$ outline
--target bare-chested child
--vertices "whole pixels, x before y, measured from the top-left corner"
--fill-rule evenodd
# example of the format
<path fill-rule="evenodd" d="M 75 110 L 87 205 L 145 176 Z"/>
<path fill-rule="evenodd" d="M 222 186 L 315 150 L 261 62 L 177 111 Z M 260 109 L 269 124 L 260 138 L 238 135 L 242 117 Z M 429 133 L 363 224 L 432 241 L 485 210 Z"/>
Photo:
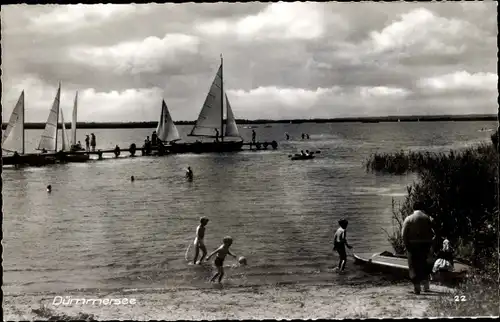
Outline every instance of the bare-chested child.
<path fill-rule="evenodd" d="M 193 262 L 193 264 L 200 264 L 203 260 L 207 253 L 207 251 L 204 243 L 205 227 L 208 223 L 209 219 L 205 217 L 201 217 L 200 220 L 200 224 L 197 228 L 196 232 L 196 236 L 194 242 L 195 250 L 195 254 Z M 202 251 L 202 255 L 199 262 L 197 262 L 198 257 L 200 248 Z"/>
<path fill-rule="evenodd" d="M 231 237 L 228 236 L 223 238 L 223 244 L 209 255 L 205 261 L 209 261 L 212 256 L 216 254 L 215 262 L 214 263 L 217 269 L 217 273 L 212 277 L 210 281 L 214 282 L 217 277 L 219 277 L 218 281 L 220 284 L 224 274 L 223 263 L 225 259 L 226 255 L 229 255 L 235 258 L 237 257 L 229 251 L 229 248 L 232 244 L 233 241 Z"/>

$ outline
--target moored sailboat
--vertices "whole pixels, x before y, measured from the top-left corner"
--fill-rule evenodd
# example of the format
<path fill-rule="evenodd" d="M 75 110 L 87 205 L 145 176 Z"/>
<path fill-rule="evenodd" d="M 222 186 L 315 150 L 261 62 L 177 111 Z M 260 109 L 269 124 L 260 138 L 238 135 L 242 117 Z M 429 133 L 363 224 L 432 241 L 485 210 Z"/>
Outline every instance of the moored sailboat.
<path fill-rule="evenodd" d="M 25 132 L 24 125 L 24 112 L 25 108 L 24 101 L 24 90 L 23 90 L 11 114 L 9 121 L 5 130 L 2 137 L 2 155 L 4 151 L 8 153 L 14 153 L 22 155 L 25 153 L 25 146 L 24 141 Z"/>
<path fill-rule="evenodd" d="M 205 142 L 198 140 L 194 143 L 184 143 L 180 144 L 174 143 L 169 146 L 169 150 L 174 153 L 187 152 L 193 152 L 197 153 L 208 152 L 226 152 L 241 151 L 243 144 L 243 140 L 239 134 L 237 125 L 228 99 L 223 87 L 223 59 L 221 54 L 221 64 L 212 83 L 197 120 L 194 126 L 188 136 L 193 137 L 215 139 L 211 142 Z M 225 102 L 227 113 L 226 121 L 224 123 L 224 102 Z M 231 138 L 236 138 L 236 140 L 231 140 Z"/>

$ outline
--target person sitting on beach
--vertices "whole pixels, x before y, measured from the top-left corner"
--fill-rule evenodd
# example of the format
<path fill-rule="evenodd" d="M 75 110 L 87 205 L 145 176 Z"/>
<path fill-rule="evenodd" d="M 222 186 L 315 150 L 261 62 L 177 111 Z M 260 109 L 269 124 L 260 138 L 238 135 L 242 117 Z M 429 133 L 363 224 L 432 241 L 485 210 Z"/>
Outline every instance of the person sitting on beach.
<path fill-rule="evenodd" d="M 424 291 L 430 290 L 429 279 L 431 271 L 427 260 L 434 238 L 434 232 L 432 228 L 432 220 L 430 217 L 420 210 L 423 205 L 415 201 L 413 214 L 405 218 L 402 227 L 402 238 L 407 251 L 408 265 L 410 278 L 414 286 L 414 290 L 416 294 L 420 294 L 422 283 L 424 286 Z"/>
<path fill-rule="evenodd" d="M 201 264 L 207 253 L 206 247 L 204 243 L 205 227 L 208 223 L 209 219 L 205 217 L 201 217 L 200 220 L 200 225 L 197 227 L 196 232 L 196 236 L 194 241 L 195 251 L 195 255 L 193 260 L 193 264 Z M 202 255 L 199 261 L 197 262 L 198 257 L 200 248 L 202 251 Z"/>
<path fill-rule="evenodd" d="M 189 181 L 193 180 L 193 172 L 191 168 L 190 167 L 189 165 L 186 171 L 186 177 Z"/>
<path fill-rule="evenodd" d="M 450 245 L 450 244 L 449 240 L 445 237 L 444 238 L 442 248 L 438 253 L 437 257 L 438 257 L 434 264 L 432 272 L 435 274 L 439 272 L 448 272 L 453 271 L 454 267 L 453 258 L 453 249 Z"/>
<path fill-rule="evenodd" d="M 340 226 L 337 230 L 334 235 L 334 242 L 333 240 L 334 245 L 333 250 L 338 252 L 339 256 L 339 260 L 338 269 L 340 271 L 344 271 L 347 259 L 346 248 L 345 250 L 346 245 L 350 250 L 352 246 L 348 244 L 346 236 L 347 232 L 346 231 L 348 225 L 348 221 L 346 219 L 342 219 L 338 221 Z"/>
<path fill-rule="evenodd" d="M 209 261 L 212 256 L 216 254 L 215 262 L 214 263 L 217 269 L 217 273 L 212 277 L 210 281 L 214 282 L 217 277 L 219 277 L 218 281 L 220 284 L 224 274 L 223 265 L 225 258 L 228 254 L 235 258 L 236 260 L 236 256 L 231 253 L 230 253 L 229 249 L 232 244 L 233 241 L 231 237 L 228 236 L 223 238 L 223 243 L 220 247 L 215 250 L 207 257 L 206 261 Z"/>

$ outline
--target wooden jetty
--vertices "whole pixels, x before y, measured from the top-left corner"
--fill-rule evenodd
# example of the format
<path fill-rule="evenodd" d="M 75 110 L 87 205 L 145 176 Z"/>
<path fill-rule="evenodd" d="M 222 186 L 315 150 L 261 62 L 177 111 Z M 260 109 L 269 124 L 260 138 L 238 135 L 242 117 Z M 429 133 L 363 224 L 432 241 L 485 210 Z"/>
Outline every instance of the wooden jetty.
<path fill-rule="evenodd" d="M 172 149 L 172 145 L 152 146 L 149 149 L 143 146 L 138 148 L 134 142 L 127 148 L 100 149 L 93 151 L 60 151 L 56 153 L 47 153 L 29 154 L 13 156 L 2 156 L 2 165 L 17 165 L 40 166 L 59 163 L 65 163 L 84 162 L 89 161 L 91 155 L 96 155 L 98 160 L 103 160 L 103 154 L 113 154 L 115 158 L 125 154 L 135 158 L 139 152 L 141 156 L 159 156 L 175 154 L 192 153 L 205 153 L 205 151 L 196 151 L 196 149 Z M 278 146 L 277 141 L 265 142 L 243 142 L 241 150 L 248 150 L 259 151 L 272 149 L 276 150 Z M 181 144 L 186 146 L 186 143 Z M 197 143 L 191 143 L 194 145 Z"/>

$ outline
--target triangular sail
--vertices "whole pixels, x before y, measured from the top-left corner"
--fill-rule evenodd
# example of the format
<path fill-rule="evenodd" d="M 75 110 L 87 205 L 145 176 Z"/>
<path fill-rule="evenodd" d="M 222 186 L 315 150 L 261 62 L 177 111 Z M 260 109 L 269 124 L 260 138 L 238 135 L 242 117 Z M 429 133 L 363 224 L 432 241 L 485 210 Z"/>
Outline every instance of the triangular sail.
<path fill-rule="evenodd" d="M 76 145 L 77 143 L 77 134 L 76 130 L 77 116 L 77 106 L 78 96 L 78 92 L 76 92 L 74 103 L 73 111 L 72 116 L 71 135 L 71 145 Z"/>
<path fill-rule="evenodd" d="M 216 133 L 216 128 L 220 135 L 223 135 L 220 133 L 221 123 L 221 111 L 222 105 L 221 103 L 223 99 L 221 90 L 222 86 L 222 64 L 221 64 L 210 88 L 210 90 L 206 98 L 201 111 L 195 125 L 192 130 L 189 136 L 202 136 L 215 137 Z"/>
<path fill-rule="evenodd" d="M 158 138 L 162 141 L 169 142 L 180 140 L 180 136 L 177 128 L 175 124 L 172 119 L 167 106 L 164 100 L 162 102 L 162 108 L 160 121 L 157 128 L 157 134 Z"/>
<path fill-rule="evenodd" d="M 70 147 L 65 125 L 63 114 L 63 110 L 61 108 L 60 112 L 61 114 L 62 132 L 62 150 L 65 151 L 69 151 L 70 149 Z"/>
<path fill-rule="evenodd" d="M 24 154 L 24 92 L 23 90 L 13 110 L 6 128 L 3 134 L 2 139 L 2 150 L 13 152 L 15 151 L 19 153 Z"/>
<path fill-rule="evenodd" d="M 57 128 L 59 111 L 60 99 L 60 84 L 47 120 L 46 125 L 39 144 L 37 150 L 56 151 L 57 145 L 56 147 L 57 141 Z"/>
<path fill-rule="evenodd" d="M 234 137 L 240 137 L 240 135 L 238 129 L 231 106 L 228 99 L 227 94 L 225 94 L 226 103 L 227 115 L 226 121 L 225 136 Z"/>

